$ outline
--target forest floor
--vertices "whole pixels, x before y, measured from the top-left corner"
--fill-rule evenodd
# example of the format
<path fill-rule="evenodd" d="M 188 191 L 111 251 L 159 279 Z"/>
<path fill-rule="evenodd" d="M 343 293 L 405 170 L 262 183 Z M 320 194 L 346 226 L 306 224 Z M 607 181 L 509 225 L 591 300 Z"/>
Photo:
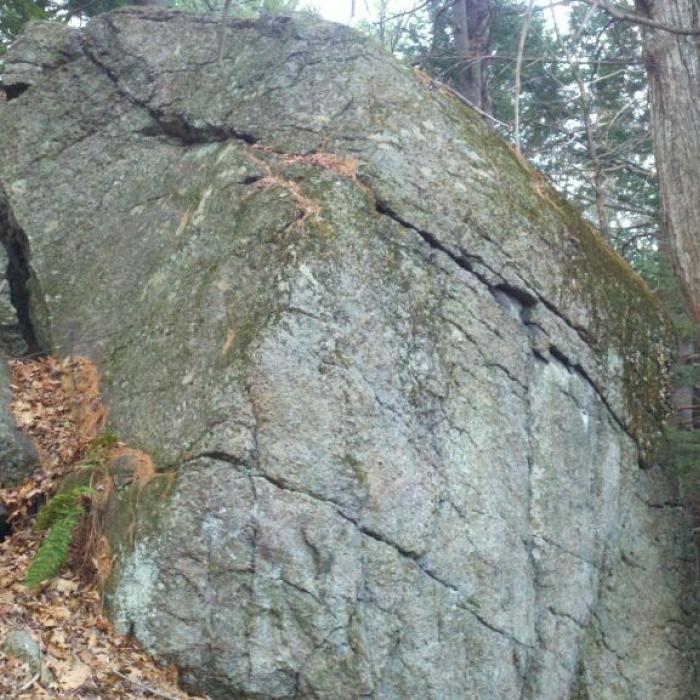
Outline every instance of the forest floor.
<path fill-rule="evenodd" d="M 87 566 L 74 565 L 86 552 L 71 551 L 69 563 L 56 577 L 35 588 L 27 588 L 24 579 L 44 535 L 33 530 L 36 512 L 55 492 L 64 477 L 79 468 L 81 461 L 104 427 L 105 412 L 100 401 L 96 373 L 93 366 L 85 360 L 60 361 L 56 358 L 11 362 L 14 416 L 18 427 L 32 441 L 41 464 L 27 481 L 15 488 L 0 489 L 0 501 L 7 509 L 13 529 L 9 537 L 0 543 L 0 699 L 17 700 L 44 698 L 81 699 L 144 698 L 186 699 L 195 697 L 178 690 L 176 668 L 161 668 L 130 638 L 117 635 L 103 613 L 99 582 L 100 561 L 94 560 Z M 34 659 L 4 653 L 1 648 L 13 631 L 33 640 Z"/>

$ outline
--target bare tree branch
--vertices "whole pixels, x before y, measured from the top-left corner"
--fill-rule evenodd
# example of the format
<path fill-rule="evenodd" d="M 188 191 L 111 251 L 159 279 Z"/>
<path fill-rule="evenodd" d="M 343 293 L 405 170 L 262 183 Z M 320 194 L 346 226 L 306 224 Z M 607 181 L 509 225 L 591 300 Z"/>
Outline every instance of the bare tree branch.
<path fill-rule="evenodd" d="M 491 121 L 496 124 L 509 130 L 513 128 L 508 124 L 499 120 L 473 103 L 461 93 L 447 84 L 431 77 L 431 81 L 436 85 L 443 88 L 449 92 L 460 101 Z"/>
<path fill-rule="evenodd" d="M 630 12 L 618 5 L 609 3 L 605 0 L 580 0 L 592 7 L 603 10 L 616 19 L 680 35 L 700 35 L 700 26 L 691 27 L 673 26 L 657 22 L 636 12 Z M 672 0 L 662 0 L 669 3 Z"/>
<path fill-rule="evenodd" d="M 645 62 L 640 58 L 600 58 L 592 59 L 577 57 L 576 62 L 580 65 L 594 64 L 602 66 L 610 65 L 633 66 L 644 66 Z M 429 51 L 415 54 L 412 65 L 418 65 L 428 60 L 449 58 L 453 59 L 455 63 L 459 62 L 459 58 L 455 57 L 453 51 Z M 539 63 L 548 64 L 570 64 L 569 59 L 543 55 L 541 56 L 523 56 L 523 65 L 530 65 Z M 479 58 L 485 62 L 515 62 L 517 58 L 516 54 L 493 53 Z M 469 58 L 470 63 L 475 59 Z"/>
<path fill-rule="evenodd" d="M 425 1 L 413 7 L 412 9 L 399 12 L 383 19 L 384 22 L 390 22 L 396 19 L 400 19 L 417 12 L 426 8 L 431 4 L 432 0 L 425 0 Z M 450 0 L 439 12 L 442 13 L 461 0 Z"/>

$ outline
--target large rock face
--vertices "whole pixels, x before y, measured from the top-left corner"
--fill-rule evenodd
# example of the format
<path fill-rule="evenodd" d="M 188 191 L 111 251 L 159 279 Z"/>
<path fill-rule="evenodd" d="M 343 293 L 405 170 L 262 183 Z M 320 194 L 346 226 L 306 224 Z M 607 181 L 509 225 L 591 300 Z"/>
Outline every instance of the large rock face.
<path fill-rule="evenodd" d="M 18 96 L 0 107 L 0 205 L 13 286 L 29 332 L 43 348 L 91 355 L 103 371 L 112 432 L 152 455 L 163 475 L 117 494 L 108 519 L 117 564 L 106 591 L 112 617 L 159 659 L 179 665 L 185 685 L 215 698 L 686 699 L 696 697 L 695 568 L 688 526 L 669 477 L 650 457 L 664 413 L 667 366 L 664 316 L 640 281 L 549 186 L 457 100 L 343 27 L 295 18 L 227 22 L 223 60 L 217 61 L 217 23 L 212 19 L 157 10 L 128 10 L 99 17 L 80 32 L 35 24 L 8 54 L 6 81 Z"/>

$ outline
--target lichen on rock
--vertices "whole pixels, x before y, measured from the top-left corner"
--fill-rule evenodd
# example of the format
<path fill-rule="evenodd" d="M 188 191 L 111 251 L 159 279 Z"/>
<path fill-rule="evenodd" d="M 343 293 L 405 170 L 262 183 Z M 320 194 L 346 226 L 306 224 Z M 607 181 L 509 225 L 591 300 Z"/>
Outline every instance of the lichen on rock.
<path fill-rule="evenodd" d="M 100 16 L 70 37 L 74 50 L 0 110 L 0 184 L 14 225 L 0 236 L 23 241 L 29 284 L 20 290 L 37 338 L 51 350 L 91 356 L 102 372 L 112 431 L 177 475 L 116 496 L 107 517 L 117 565 L 105 591 L 112 618 L 161 661 L 179 666 L 185 686 L 211 697 L 566 698 L 577 686 L 597 697 L 688 697 L 694 687 L 696 641 L 692 543 L 666 471 L 648 466 L 666 409 L 668 328 L 664 314 L 640 281 L 544 180 L 449 93 L 427 89 L 421 78 L 345 27 L 291 16 L 226 22 L 225 56 L 217 60 L 217 19 L 171 11 L 129 8 Z M 29 25 L 27 37 L 7 54 L 17 66 L 34 33 L 47 37 L 44 25 Z"/>

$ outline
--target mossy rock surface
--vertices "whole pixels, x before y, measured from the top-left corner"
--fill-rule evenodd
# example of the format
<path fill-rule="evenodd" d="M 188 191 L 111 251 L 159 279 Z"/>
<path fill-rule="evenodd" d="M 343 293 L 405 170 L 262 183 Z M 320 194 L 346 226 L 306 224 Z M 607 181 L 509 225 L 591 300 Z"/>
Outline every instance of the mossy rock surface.
<path fill-rule="evenodd" d="M 100 16 L 76 33 L 55 32 L 36 24 L 7 56 L 8 80 L 21 73 L 33 46 L 58 57 L 33 70 L 30 89 L 0 107 L 0 204 L 6 245 L 20 244 L 26 269 L 25 297 L 37 339 L 53 352 L 89 355 L 101 368 L 111 431 L 148 454 L 167 476 L 118 490 L 108 510 L 109 534 L 117 565 L 105 591 L 111 616 L 163 662 L 178 664 L 185 686 L 213 698 L 559 698 L 580 682 L 598 699 L 598 688 L 630 686 L 630 697 L 682 698 L 693 687 L 690 541 L 664 470 L 647 469 L 666 410 L 670 333 L 663 312 L 636 275 L 541 177 L 458 101 L 345 27 L 292 16 L 226 22 L 223 60 L 217 61 L 217 19 L 177 12 L 131 8 Z M 617 664 L 583 634 L 595 614 L 606 640 L 616 635 Z M 646 595 L 626 549 L 632 541 L 645 570 Z M 662 631 L 672 618 L 678 637 L 670 648 Z M 664 652 L 661 668 L 639 646 Z M 640 602 L 634 615 L 624 601 L 631 594 Z"/>

